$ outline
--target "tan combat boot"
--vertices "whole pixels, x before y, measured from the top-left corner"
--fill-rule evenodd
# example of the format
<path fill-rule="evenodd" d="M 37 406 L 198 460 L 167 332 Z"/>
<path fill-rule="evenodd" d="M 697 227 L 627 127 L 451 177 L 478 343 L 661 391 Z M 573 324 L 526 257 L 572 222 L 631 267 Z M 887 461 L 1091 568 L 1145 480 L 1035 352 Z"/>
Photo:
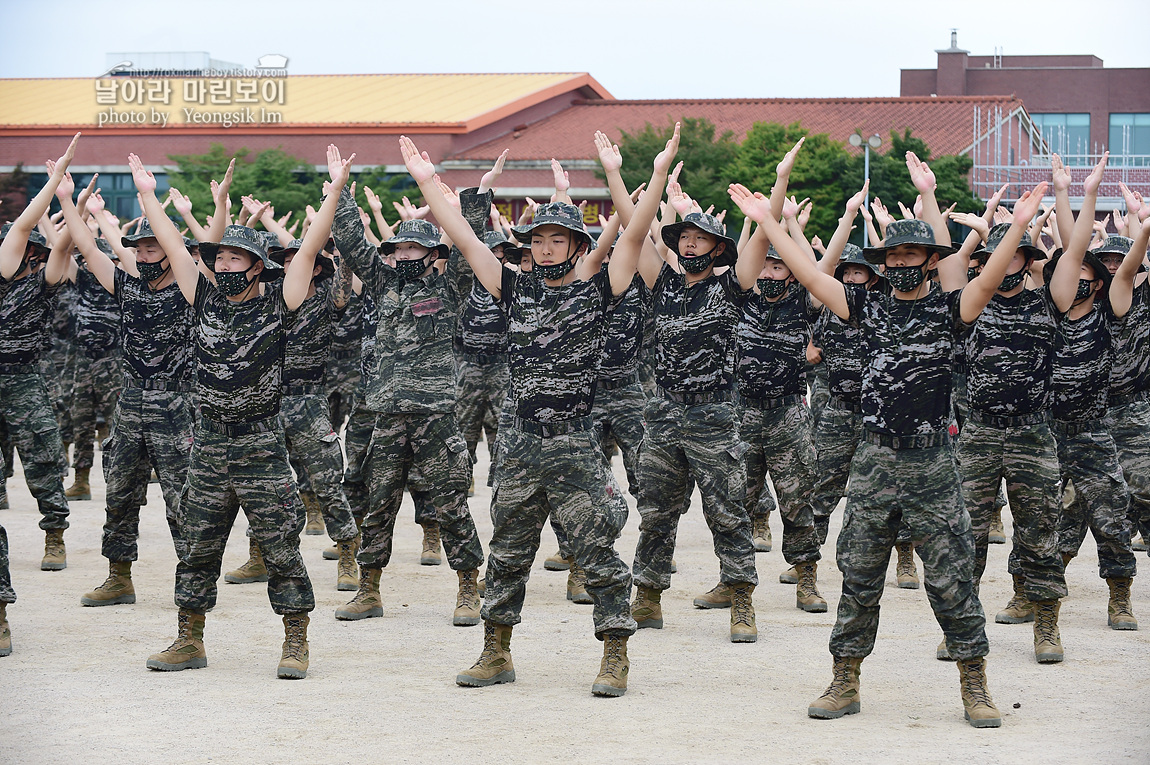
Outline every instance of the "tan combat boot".
<path fill-rule="evenodd" d="M 837 719 L 846 715 L 858 713 L 861 708 L 859 682 L 862 658 L 841 657 L 835 656 L 833 660 L 833 677 L 832 682 L 823 695 L 810 704 L 808 708 L 808 717 L 820 719 Z"/>
<path fill-rule="evenodd" d="M 770 552 L 772 548 L 772 538 L 768 515 L 752 518 L 752 536 L 755 552 Z"/>
<path fill-rule="evenodd" d="M 1012 576 L 1014 589 L 1013 595 L 1004 609 L 996 615 L 995 622 L 1005 624 L 1016 624 L 1034 621 L 1035 617 L 1034 610 L 1034 604 L 1029 601 L 1024 593 L 1024 587 L 1025 581 L 1023 575 L 1015 574 Z"/>
<path fill-rule="evenodd" d="M 812 561 L 795 565 L 799 576 L 799 580 L 796 586 L 796 607 L 807 612 L 816 613 L 822 613 L 827 611 L 827 602 L 819 593 L 817 587 L 817 562 Z"/>
<path fill-rule="evenodd" d="M 442 559 L 440 551 L 441 547 L 440 532 L 440 528 L 438 522 L 429 522 L 423 526 L 424 533 L 423 538 L 423 545 L 420 560 L 420 564 L 426 566 L 436 566 L 441 565 Z"/>
<path fill-rule="evenodd" d="M 693 599 L 693 603 L 697 608 L 710 609 L 729 608 L 731 605 L 731 597 L 730 588 L 725 584 L 721 582 L 706 593 Z"/>
<path fill-rule="evenodd" d="M 461 570 L 457 572 L 459 584 L 456 607 L 453 616 L 453 626 L 473 626 L 480 623 L 480 600 L 477 586 L 478 572 L 475 568 L 470 570 Z"/>
<path fill-rule="evenodd" d="M 12 653 L 12 644 L 10 628 L 6 616 L 6 602 L 0 601 L 0 657 L 7 656 Z"/>
<path fill-rule="evenodd" d="M 311 619 L 306 612 L 283 615 L 283 621 L 285 632 L 285 640 L 282 647 L 281 659 L 277 669 L 277 677 L 283 679 L 301 679 L 306 678 L 309 662 L 309 646 L 307 638 L 307 629 Z"/>
<path fill-rule="evenodd" d="M 632 616 L 636 622 L 639 629 L 646 628 L 663 629 L 663 617 L 661 609 L 661 591 L 639 586 L 636 589 L 636 596 L 631 608 Z"/>
<path fill-rule="evenodd" d="M 50 529 L 45 532 L 45 552 L 41 562 L 40 570 L 62 570 L 67 567 L 66 550 L 63 538 L 64 529 Z"/>
<path fill-rule="evenodd" d="M 355 558 L 358 546 L 359 538 L 355 537 L 351 539 L 339 542 L 336 545 L 339 551 L 339 559 L 337 571 L 337 591 L 354 591 L 358 589 L 358 569 Z"/>
<path fill-rule="evenodd" d="M 747 583 L 730 584 L 732 602 L 731 607 L 730 641 L 737 643 L 751 643 L 757 641 L 758 634 L 752 600 L 752 596 L 755 586 Z"/>
<path fill-rule="evenodd" d="M 994 512 L 991 519 L 989 528 L 988 541 L 989 544 L 1006 544 L 1006 539 L 1004 525 L 1002 518 L 1002 507 L 997 507 Z"/>
<path fill-rule="evenodd" d="M 1144 552 L 1150 549 L 1141 534 L 1136 534 L 1132 540 L 1131 547 L 1132 551 L 1137 552 Z"/>
<path fill-rule="evenodd" d="M 945 636 L 940 642 L 936 649 L 936 659 L 940 661 L 944 661 L 948 662 L 953 660 L 950 655 Z"/>
<path fill-rule="evenodd" d="M 544 569 L 552 571 L 565 571 L 569 569 L 572 562 L 573 558 L 564 557 L 561 552 L 558 551 L 544 560 Z"/>
<path fill-rule="evenodd" d="M 339 561 L 339 547 L 338 543 L 334 543 L 329 547 L 325 548 L 322 552 L 322 558 L 325 560 L 330 560 Z"/>
<path fill-rule="evenodd" d="M 1034 647 L 1036 658 L 1039 663 L 1054 663 L 1063 662 L 1064 654 L 1058 627 L 1058 618 L 1060 607 L 1060 600 L 1054 600 L 1038 601 L 1033 603 L 1034 623 Z"/>
<path fill-rule="evenodd" d="M 1132 612 L 1131 591 L 1132 578 L 1127 577 L 1123 578 L 1110 578 L 1106 579 L 1110 592 L 1108 607 L 1108 625 L 1115 630 L 1138 630 L 1138 624 Z"/>
<path fill-rule="evenodd" d="M 985 656 L 957 661 L 960 674 L 961 693 L 965 718 L 974 728 L 1001 727 L 1001 716 L 990 696 L 987 686 Z"/>
<path fill-rule="evenodd" d="M 178 635 L 172 645 L 163 652 L 150 656 L 146 663 L 147 668 L 162 671 L 174 671 L 207 667 L 207 663 L 203 639 L 205 616 L 187 609 L 180 608 L 178 618 Z"/>
<path fill-rule="evenodd" d="M 109 575 L 103 584 L 82 596 L 81 603 L 85 606 L 103 606 L 119 604 L 134 604 L 136 600 L 133 583 L 131 577 L 131 561 L 109 561 Z"/>
<path fill-rule="evenodd" d="M 913 555 L 913 542 L 896 544 L 897 559 L 896 569 L 897 587 L 905 589 L 919 589 L 920 583 Z"/>
<path fill-rule="evenodd" d="M 478 660 L 471 668 L 458 674 L 456 680 L 458 685 L 468 687 L 480 687 L 503 683 L 515 682 L 515 673 L 510 652 L 510 643 L 513 626 L 497 624 L 486 620 L 484 624 L 484 647 Z"/>
<path fill-rule="evenodd" d="M 382 569 L 373 569 L 361 568 L 359 574 L 359 584 L 358 591 L 354 598 L 346 604 L 335 611 L 335 617 L 340 620 L 357 620 L 374 617 L 381 617 L 383 613 L 382 602 L 379 591 L 379 585 Z"/>
<path fill-rule="evenodd" d="M 627 682 L 630 665 L 626 650 L 628 636 L 608 635 L 603 635 L 603 656 L 599 673 L 595 679 L 592 688 L 592 693 L 597 696 L 616 697 L 624 695 L 627 688 Z"/>
<path fill-rule="evenodd" d="M 91 493 L 89 481 L 90 469 L 86 468 L 76 468 L 73 485 L 67 488 L 64 493 L 66 498 L 70 500 L 77 500 L 82 501 L 91 500 Z"/>
<path fill-rule="evenodd" d="M 306 513 L 305 535 L 319 535 L 324 533 L 325 528 L 318 499 L 314 493 L 309 491 L 300 491 L 299 495 L 304 505 Z"/>
<path fill-rule="evenodd" d="M 254 538 L 249 538 L 249 560 L 236 569 L 225 573 L 224 578 L 226 583 L 255 583 L 268 581 L 268 572 L 257 542 Z"/>
<path fill-rule="evenodd" d="M 567 599 L 577 604 L 593 604 L 593 599 L 586 590 L 586 571 L 576 563 L 572 562 L 569 570 L 569 574 L 567 584 Z"/>
<path fill-rule="evenodd" d="M 797 584 L 799 580 L 799 575 L 796 566 L 792 566 L 779 575 L 778 580 L 780 584 Z"/>

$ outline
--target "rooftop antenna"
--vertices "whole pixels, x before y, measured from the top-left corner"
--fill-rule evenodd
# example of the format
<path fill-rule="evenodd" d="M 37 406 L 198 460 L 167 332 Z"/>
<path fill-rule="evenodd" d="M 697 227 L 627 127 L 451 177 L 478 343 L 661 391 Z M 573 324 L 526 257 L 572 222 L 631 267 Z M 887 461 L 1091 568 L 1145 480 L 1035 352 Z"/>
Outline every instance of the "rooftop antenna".
<path fill-rule="evenodd" d="M 950 47 L 952 50 L 957 49 L 957 28 L 950 28 Z"/>

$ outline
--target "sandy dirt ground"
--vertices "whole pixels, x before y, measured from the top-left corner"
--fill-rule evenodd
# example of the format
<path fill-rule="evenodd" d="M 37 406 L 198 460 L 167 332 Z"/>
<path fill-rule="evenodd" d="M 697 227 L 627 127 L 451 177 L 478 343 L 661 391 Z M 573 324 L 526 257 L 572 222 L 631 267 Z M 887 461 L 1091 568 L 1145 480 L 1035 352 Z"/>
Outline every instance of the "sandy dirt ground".
<path fill-rule="evenodd" d="M 311 667 L 303 682 L 275 679 L 283 627 L 268 606 L 265 586 L 220 584 L 218 605 L 206 618 L 207 669 L 169 673 L 145 670 L 147 655 L 165 649 L 175 635 L 176 613 L 172 598 L 175 560 L 157 484 L 150 487 L 141 525 L 141 558 L 134 569 L 137 604 L 85 609 L 79 596 L 103 581 L 108 569 L 100 551 L 104 485 L 98 469 L 93 472 L 93 502 L 73 502 L 66 571 L 40 572 L 43 539 L 37 509 L 18 472 L 8 483 L 12 509 L 0 513 L 10 538 L 12 576 L 19 600 L 8 609 L 15 652 L 0 661 L 0 763 L 174 763 L 608 762 L 993 763 L 1149 763 L 1150 575 L 1135 579 L 1134 607 L 1144 626 L 1140 632 L 1114 632 L 1106 626 L 1106 592 L 1090 539 L 1068 571 L 1071 595 L 1063 604 L 1061 629 L 1067 661 L 1040 667 L 1033 658 L 1031 625 L 994 625 L 993 616 L 1010 597 L 1006 546 L 992 546 L 981 595 L 990 620 L 989 684 L 1004 719 L 1001 729 L 974 730 L 963 719 L 956 666 L 933 658 L 941 634 L 922 591 L 896 589 L 892 559 L 876 651 L 862 665 L 861 714 L 833 721 L 808 720 L 806 709 L 831 680 L 828 640 L 842 581 L 827 545 L 819 582 L 831 611 L 812 615 L 795 609 L 794 587 L 776 583 L 782 568 L 780 520 L 772 517 L 775 551 L 757 556 L 761 584 L 754 597 L 761 639 L 752 645 L 728 642 L 728 611 L 695 609 L 690 600 L 715 584 L 718 567 L 697 496 L 679 531 L 677 573 L 663 598 L 666 628 L 642 631 L 630 641 L 631 674 L 626 697 L 606 700 L 589 694 L 602 651 L 592 634 L 591 609 L 565 600 L 566 574 L 544 571 L 543 560 L 557 548 L 546 528 L 512 646 L 517 682 L 477 690 L 456 687 L 455 672 L 471 665 L 481 650 L 483 628 L 450 626 L 457 579 L 447 566 L 419 566 L 421 533 L 407 498 L 398 523 L 395 555 L 381 582 L 384 618 L 339 623 L 332 612 L 351 595 L 335 591 L 336 563 L 321 559 L 327 536 L 304 536 L 301 545 L 318 600 L 310 628 Z M 482 446 L 472 513 L 484 541 L 491 536 L 485 450 Z M 242 515 L 232 532 L 224 562 L 225 571 L 247 560 Z M 630 520 L 617 548 L 626 561 L 632 560 L 639 520 L 632 500 Z M 837 535 L 841 511 L 832 523 L 831 540 Z"/>

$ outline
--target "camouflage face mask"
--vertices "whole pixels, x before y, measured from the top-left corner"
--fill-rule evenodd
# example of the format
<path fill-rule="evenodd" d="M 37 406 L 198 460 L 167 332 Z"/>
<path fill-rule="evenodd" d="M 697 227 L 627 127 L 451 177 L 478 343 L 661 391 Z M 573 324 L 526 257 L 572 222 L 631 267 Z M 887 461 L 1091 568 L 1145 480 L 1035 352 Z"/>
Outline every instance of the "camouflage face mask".
<path fill-rule="evenodd" d="M 235 272 L 216 272 L 216 285 L 220 292 L 226 296 L 231 297 L 243 294 L 250 287 L 251 282 L 248 278 L 248 274 L 254 266 L 254 263 L 243 271 Z"/>
<path fill-rule="evenodd" d="M 1075 297 L 1075 301 L 1076 303 L 1084 300 L 1091 295 L 1093 286 L 1093 281 L 1090 280 L 1080 279 L 1078 285 Z"/>
<path fill-rule="evenodd" d="M 1026 274 L 1026 268 L 1024 268 L 1014 274 L 1007 274 L 1000 283 L 998 289 L 1004 292 L 1010 291 L 1022 284 Z"/>
<path fill-rule="evenodd" d="M 785 280 L 777 280 L 766 278 L 768 279 L 758 279 L 757 284 L 763 297 L 772 299 L 781 297 L 786 293 L 789 283 Z"/>
<path fill-rule="evenodd" d="M 166 257 L 159 262 L 151 263 L 141 261 L 137 261 L 137 268 L 140 275 L 143 280 L 150 283 L 161 279 L 168 270 L 167 259 Z"/>
<path fill-rule="evenodd" d="M 414 260 L 396 260 L 395 268 L 401 278 L 405 280 L 412 280 L 418 278 L 424 274 L 428 267 L 428 263 L 425 257 Z"/>
<path fill-rule="evenodd" d="M 926 277 L 924 265 L 914 266 L 886 267 L 884 274 L 894 290 L 901 292 L 912 292 L 922 284 Z"/>
<path fill-rule="evenodd" d="M 714 253 L 717 248 L 717 245 L 709 252 L 692 256 L 688 256 L 680 255 L 679 260 L 683 268 L 687 273 L 694 274 L 703 273 L 712 264 L 714 257 Z"/>

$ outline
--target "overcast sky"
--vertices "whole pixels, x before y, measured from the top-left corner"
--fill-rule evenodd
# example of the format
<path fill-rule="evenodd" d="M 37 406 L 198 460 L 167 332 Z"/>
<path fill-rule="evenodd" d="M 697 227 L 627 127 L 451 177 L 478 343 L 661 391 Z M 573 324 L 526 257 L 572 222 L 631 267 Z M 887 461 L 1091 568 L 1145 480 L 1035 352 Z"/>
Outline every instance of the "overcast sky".
<path fill-rule="evenodd" d="M 1150 67 L 1150 20 L 1144 0 L 1053 0 L 1038 2 L 832 0 L 780 3 L 757 0 L 608 0 L 550 3 L 511 0 L 426 0 L 404 3 L 388 0 L 167 0 L 118 0 L 111 2 L 64 0 L 0 0 L 0 15 L 7 35 L 0 49 L 0 77 L 95 77 L 105 71 L 108 51 L 208 51 L 214 58 L 253 67 L 260 54 L 278 53 L 289 57 L 289 74 L 433 72 L 588 72 L 618 98 L 898 96 L 900 68 L 934 68 L 936 49 L 948 47 L 950 27 L 958 27 L 958 45 L 977 55 L 991 55 L 998 46 L 1007 54 L 1095 54 L 1109 67 Z M 66 52 L 53 51 L 58 40 Z"/>

